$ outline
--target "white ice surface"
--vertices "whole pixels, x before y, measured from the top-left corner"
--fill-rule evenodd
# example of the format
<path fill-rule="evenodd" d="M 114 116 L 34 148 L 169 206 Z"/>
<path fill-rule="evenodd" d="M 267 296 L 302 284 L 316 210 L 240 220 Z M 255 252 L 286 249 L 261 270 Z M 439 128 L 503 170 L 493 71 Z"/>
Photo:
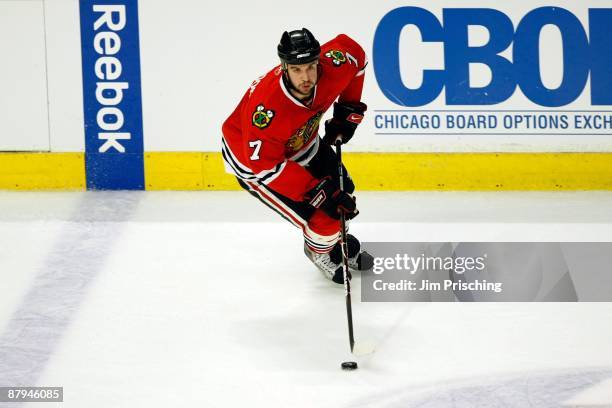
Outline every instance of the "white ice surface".
<path fill-rule="evenodd" d="M 168 192 L 0 193 L 0 385 L 64 386 L 65 402 L 44 407 L 91 407 L 408 407 L 485 406 L 472 402 L 491 392 L 486 406 L 524 406 L 524 397 L 534 406 L 555 406 L 552 401 L 568 400 L 588 383 L 612 375 L 612 303 L 493 303 L 359 303 L 359 277 L 353 281 L 356 338 L 375 342 L 377 353 L 360 359 L 360 369 L 347 374 L 338 368 L 349 357 L 343 290 L 323 278 L 303 255 L 300 233 L 245 193 Z M 351 232 L 368 241 L 612 241 L 612 193 L 361 193 L 358 203 L 362 213 L 351 226 Z M 459 404 L 453 390 L 460 388 L 467 397 L 466 405 Z M 509 388 L 509 396 L 492 395 Z M 549 384 L 565 384 L 562 391 Z"/>
<path fill-rule="evenodd" d="M 563 406 L 572 407 L 597 406 L 603 407 L 612 406 L 612 378 L 599 383 L 587 389 L 575 396 L 570 400 L 565 402 Z"/>

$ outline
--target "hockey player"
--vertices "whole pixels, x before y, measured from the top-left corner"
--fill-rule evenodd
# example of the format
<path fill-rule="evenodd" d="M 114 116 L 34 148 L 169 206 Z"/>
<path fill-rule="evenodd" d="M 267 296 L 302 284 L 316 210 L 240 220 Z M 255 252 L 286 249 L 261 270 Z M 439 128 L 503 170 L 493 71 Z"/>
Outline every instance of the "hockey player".
<path fill-rule="evenodd" d="M 361 99 L 366 61 L 364 50 L 353 40 L 342 34 L 321 46 L 309 30 L 302 29 L 283 33 L 277 49 L 281 64 L 254 81 L 234 111 L 223 124 L 222 153 L 227 172 L 236 176 L 241 186 L 288 221 L 302 230 L 305 242 L 304 250 L 309 259 L 329 278 L 338 283 L 343 283 L 340 244 L 340 211 L 344 212 L 347 220 L 358 215 L 354 193 L 355 186 L 345 170 L 344 191 L 340 191 L 336 153 L 331 147 L 339 137 L 343 144 L 351 139 L 367 108 Z M 360 242 L 353 236 L 347 234 L 349 267 L 354 270 L 364 270 L 372 267 L 372 257 L 360 249 Z M 333 118 L 325 122 L 325 137 L 319 137 L 318 130 L 322 116 L 333 104 Z"/>

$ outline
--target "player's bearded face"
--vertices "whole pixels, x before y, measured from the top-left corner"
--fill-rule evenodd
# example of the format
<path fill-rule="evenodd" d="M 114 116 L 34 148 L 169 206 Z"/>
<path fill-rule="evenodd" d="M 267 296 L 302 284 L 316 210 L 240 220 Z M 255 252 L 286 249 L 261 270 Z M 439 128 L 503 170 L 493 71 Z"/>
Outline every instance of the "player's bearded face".
<path fill-rule="evenodd" d="M 287 67 L 288 76 L 294 88 L 293 90 L 298 94 L 298 97 L 310 97 L 318 80 L 318 61 L 314 61 L 308 64 L 294 65 L 289 64 Z"/>

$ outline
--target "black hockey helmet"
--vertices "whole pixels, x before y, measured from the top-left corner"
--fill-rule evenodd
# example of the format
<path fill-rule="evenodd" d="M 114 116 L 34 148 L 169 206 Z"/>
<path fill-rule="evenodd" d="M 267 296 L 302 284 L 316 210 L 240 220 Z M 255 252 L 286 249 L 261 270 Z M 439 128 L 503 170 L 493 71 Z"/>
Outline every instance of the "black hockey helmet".
<path fill-rule="evenodd" d="M 320 45 L 311 32 L 305 28 L 288 32 L 286 30 L 282 35 L 280 42 L 277 48 L 279 57 L 282 63 L 282 68 L 286 69 L 287 64 L 305 64 L 318 59 L 321 51 Z"/>

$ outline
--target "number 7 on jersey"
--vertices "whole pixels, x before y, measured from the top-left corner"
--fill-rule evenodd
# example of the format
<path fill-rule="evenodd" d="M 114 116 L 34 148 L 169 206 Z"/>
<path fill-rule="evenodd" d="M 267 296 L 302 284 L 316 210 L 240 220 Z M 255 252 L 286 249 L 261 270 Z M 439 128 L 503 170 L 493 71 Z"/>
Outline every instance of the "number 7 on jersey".
<path fill-rule="evenodd" d="M 249 143 L 249 147 L 254 148 L 253 154 L 251 155 L 250 159 L 253 160 L 257 160 L 260 158 L 259 155 L 260 150 L 262 145 L 262 141 L 260 140 L 256 140 L 254 141 L 250 141 Z"/>

